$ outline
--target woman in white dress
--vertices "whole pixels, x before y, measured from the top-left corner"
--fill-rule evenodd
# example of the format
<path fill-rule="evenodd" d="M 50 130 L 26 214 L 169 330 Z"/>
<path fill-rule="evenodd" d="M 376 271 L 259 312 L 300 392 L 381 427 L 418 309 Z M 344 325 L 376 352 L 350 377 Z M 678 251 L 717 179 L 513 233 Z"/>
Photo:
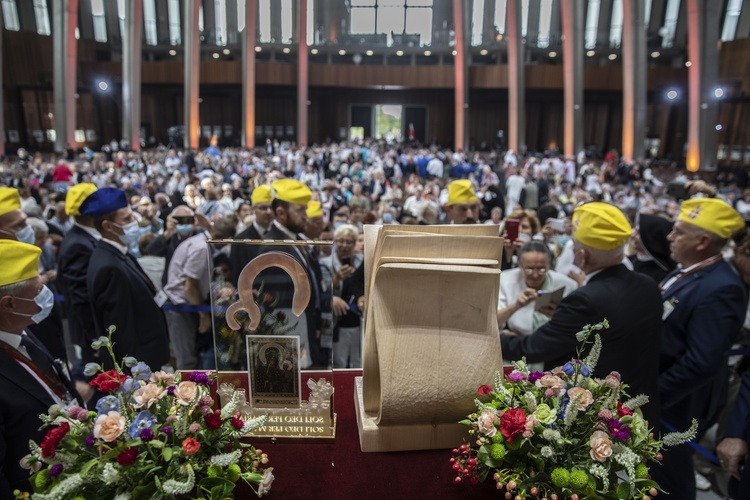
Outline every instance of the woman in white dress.
<path fill-rule="evenodd" d="M 577 284 L 574 280 L 551 269 L 552 256 L 545 242 L 535 240 L 524 244 L 518 252 L 518 268 L 501 272 L 497 319 L 501 331 L 507 323 L 507 329 L 519 335 L 529 335 L 549 320 L 554 312 L 555 304 L 539 310 L 535 309 L 535 302 L 540 290 L 553 291 L 563 288 L 563 296 L 566 296 L 577 288 Z"/>

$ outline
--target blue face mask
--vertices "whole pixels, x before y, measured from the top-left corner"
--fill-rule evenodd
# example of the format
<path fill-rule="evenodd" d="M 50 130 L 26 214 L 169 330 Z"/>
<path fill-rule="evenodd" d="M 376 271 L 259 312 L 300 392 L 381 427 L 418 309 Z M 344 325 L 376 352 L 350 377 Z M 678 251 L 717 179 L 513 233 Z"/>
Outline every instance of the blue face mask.
<path fill-rule="evenodd" d="M 384 213 L 382 217 L 382 221 L 385 223 L 391 223 L 393 220 L 393 215 L 390 213 Z"/>
<path fill-rule="evenodd" d="M 17 241 L 29 244 L 34 244 L 35 240 L 35 235 L 33 229 L 28 225 L 15 233 L 13 233 L 8 231 L 0 230 L 1 232 L 14 237 Z"/>
<path fill-rule="evenodd" d="M 123 245 L 129 246 L 137 242 L 139 237 L 139 229 L 137 220 L 123 226 L 112 223 L 124 231 L 124 235 L 117 235 Z"/>
<path fill-rule="evenodd" d="M 176 230 L 180 235 L 185 236 L 189 234 L 193 231 L 193 225 L 191 224 L 177 224 L 176 229 Z"/>
<path fill-rule="evenodd" d="M 560 235 L 558 236 L 557 237 L 557 243 L 560 248 L 564 248 L 568 241 L 570 240 L 571 236 L 569 235 Z"/>
<path fill-rule="evenodd" d="M 335 230 L 342 226 L 346 224 L 346 222 L 339 221 L 334 223 L 334 230 Z"/>
<path fill-rule="evenodd" d="M 33 300 L 41 310 L 38 312 L 32 315 L 20 313 L 16 313 L 16 314 L 29 317 L 37 324 L 44 320 L 50 313 L 54 305 L 54 293 L 45 285 L 34 299 L 29 299 L 18 297 L 14 297 L 18 300 L 31 301 Z"/>

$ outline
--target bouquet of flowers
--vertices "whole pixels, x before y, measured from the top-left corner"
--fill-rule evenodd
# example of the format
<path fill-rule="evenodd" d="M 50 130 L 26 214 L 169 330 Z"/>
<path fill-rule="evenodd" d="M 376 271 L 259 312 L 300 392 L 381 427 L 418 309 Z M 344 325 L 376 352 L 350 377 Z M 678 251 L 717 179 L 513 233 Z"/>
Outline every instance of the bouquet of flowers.
<path fill-rule="evenodd" d="M 131 357 L 124 358 L 122 364 L 130 369 L 128 376 L 114 358 L 111 337 L 115 327 L 110 327 L 109 336 L 97 339 L 92 345 L 95 349 L 106 348 L 114 362 L 115 369 L 106 371 L 96 364 L 86 365 L 86 375 L 96 375 L 89 383 L 108 395 L 97 401 L 95 413 L 75 405 L 64 410 L 55 404 L 41 418 L 48 431 L 41 443 L 30 442 L 31 453 L 22 460 L 22 465 L 30 470 L 34 500 L 57 499 L 135 499 L 204 498 L 214 500 L 230 498 L 237 482 L 242 480 L 261 496 L 270 490 L 273 468 L 262 468 L 268 461 L 267 455 L 239 438 L 265 423 L 266 416 L 244 421 L 237 410 L 239 399 L 236 393 L 223 409 L 216 411 L 209 391 L 216 375 L 193 371 L 186 380 L 177 375 L 161 371 L 152 373 L 149 367 Z"/>
<path fill-rule="evenodd" d="M 524 360 L 514 363 L 513 370 L 505 377 L 498 373 L 493 387 L 485 385 L 478 389 L 477 410 L 460 423 L 468 426 L 476 444 L 465 444 L 453 450 L 452 467 L 457 473 L 456 482 L 479 483 L 491 473 L 498 490 L 505 490 L 505 498 L 584 499 L 589 498 L 622 499 L 648 499 L 656 495 L 660 486 L 649 477 L 648 461 L 661 460 L 661 447 L 682 444 L 694 438 L 697 422 L 685 433 L 671 433 L 656 441 L 640 408 L 648 402 L 647 396 L 628 397 L 625 386 L 617 372 L 612 372 L 603 380 L 592 378 L 601 350 L 601 339 L 597 331 L 608 327 L 606 320 L 593 326 L 588 325 L 576 335 L 579 342 L 578 358 L 593 334 L 593 345 L 586 359 L 574 359 L 552 372 L 531 372 Z"/>

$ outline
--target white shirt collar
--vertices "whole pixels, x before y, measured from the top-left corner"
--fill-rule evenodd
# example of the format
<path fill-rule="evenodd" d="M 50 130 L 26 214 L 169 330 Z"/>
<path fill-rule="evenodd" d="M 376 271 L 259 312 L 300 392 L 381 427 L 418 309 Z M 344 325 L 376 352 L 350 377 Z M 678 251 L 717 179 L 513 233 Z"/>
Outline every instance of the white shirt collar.
<path fill-rule="evenodd" d="M 599 269 L 591 273 L 586 275 L 586 277 L 584 281 L 584 285 L 588 284 L 592 278 L 604 270 L 604 267 L 603 269 Z"/>
<path fill-rule="evenodd" d="M 718 255 L 714 255 L 700 262 L 694 264 L 686 268 L 682 268 L 682 266 L 678 264 L 678 267 L 682 273 L 688 273 L 692 271 L 694 269 L 699 267 L 703 265 L 709 261 L 716 258 L 717 256 Z"/>
<path fill-rule="evenodd" d="M 128 247 L 112 240 L 106 238 L 102 238 L 102 242 L 103 241 L 113 246 L 120 251 L 123 255 L 127 254 L 128 248 Z"/>
<path fill-rule="evenodd" d="M 74 222 L 74 226 L 76 226 L 84 231 L 90 235 L 96 240 L 98 241 L 98 240 L 102 239 L 100 232 L 94 228 L 88 227 L 81 224 L 75 221 Z"/>
<path fill-rule="evenodd" d="M 0 341 L 4 342 L 12 347 L 18 351 L 21 344 L 22 335 L 10 333 L 5 331 L 0 331 Z"/>
<path fill-rule="evenodd" d="M 262 238 L 268 230 L 270 228 L 264 228 L 261 226 L 255 221 L 253 221 L 253 226 L 259 234 L 260 234 Z"/>

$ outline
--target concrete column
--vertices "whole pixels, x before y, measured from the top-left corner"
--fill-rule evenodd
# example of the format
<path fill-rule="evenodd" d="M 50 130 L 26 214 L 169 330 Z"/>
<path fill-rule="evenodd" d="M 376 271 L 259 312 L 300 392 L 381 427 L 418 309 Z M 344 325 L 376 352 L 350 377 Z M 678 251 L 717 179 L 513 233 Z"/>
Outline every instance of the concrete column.
<path fill-rule="evenodd" d="M 308 65 L 307 26 L 307 0 L 299 0 L 299 30 L 298 53 L 298 84 L 297 107 L 297 142 L 299 147 L 306 147 L 308 139 Z"/>
<path fill-rule="evenodd" d="M 256 31 L 257 0 L 246 0 L 245 15 L 245 28 L 242 34 L 242 62 L 243 66 L 242 89 L 242 146 L 248 148 L 253 148 L 255 144 L 255 56 Z"/>
<path fill-rule="evenodd" d="M 506 18 L 506 38 L 508 46 L 508 107 L 509 117 L 508 148 L 518 153 L 525 151 L 525 80 L 524 47 L 522 40 L 522 11 L 521 6 L 522 0 L 508 0 Z"/>
<path fill-rule="evenodd" d="M 564 156 L 574 156 L 583 148 L 582 134 L 583 130 L 583 76 L 584 66 L 583 61 L 584 39 L 584 4 L 580 2 L 561 2 L 562 28 L 564 38 L 563 45 L 564 99 Z"/>
<path fill-rule="evenodd" d="M 75 148 L 75 137 L 76 117 L 75 96 L 77 88 L 77 41 L 75 37 L 75 31 L 77 24 L 78 0 L 60 0 L 53 3 L 53 21 L 52 34 L 53 38 L 54 120 L 56 135 L 55 148 L 56 152 L 63 152 L 68 146 Z"/>
<path fill-rule="evenodd" d="M 687 0 L 688 37 L 687 42 L 688 58 L 692 63 L 688 71 L 688 150 L 686 162 L 687 169 L 693 172 L 716 164 L 717 148 L 717 133 L 715 129 L 718 113 L 718 102 L 714 96 L 714 90 L 718 81 L 718 57 L 719 23 L 721 11 L 721 3 L 710 0 Z"/>
<path fill-rule="evenodd" d="M 453 0 L 452 4 L 453 10 L 455 50 L 456 54 L 454 58 L 454 80 L 455 98 L 454 109 L 455 117 L 454 149 L 468 150 L 467 124 L 468 120 L 468 76 L 466 50 L 465 12 L 462 0 Z"/>
<path fill-rule="evenodd" d="M 640 0 L 623 0 L 623 29 L 622 46 L 623 68 L 623 118 L 622 141 L 622 158 L 629 163 L 633 163 L 644 155 L 647 102 L 646 84 L 647 80 L 647 53 L 644 3 Z"/>
<path fill-rule="evenodd" d="M 122 67 L 123 81 L 123 138 L 129 142 L 133 151 L 140 151 L 141 94 L 141 55 L 143 20 L 143 7 L 142 0 L 132 0 L 126 4 L 125 31 L 123 41 L 123 63 Z"/>
<path fill-rule="evenodd" d="M 184 8 L 183 19 L 184 75 L 184 113 L 185 141 L 184 148 L 189 149 L 197 149 L 199 145 L 200 128 L 199 115 L 199 82 L 200 53 L 199 12 L 200 2 L 193 2 L 187 1 L 182 4 Z"/>

